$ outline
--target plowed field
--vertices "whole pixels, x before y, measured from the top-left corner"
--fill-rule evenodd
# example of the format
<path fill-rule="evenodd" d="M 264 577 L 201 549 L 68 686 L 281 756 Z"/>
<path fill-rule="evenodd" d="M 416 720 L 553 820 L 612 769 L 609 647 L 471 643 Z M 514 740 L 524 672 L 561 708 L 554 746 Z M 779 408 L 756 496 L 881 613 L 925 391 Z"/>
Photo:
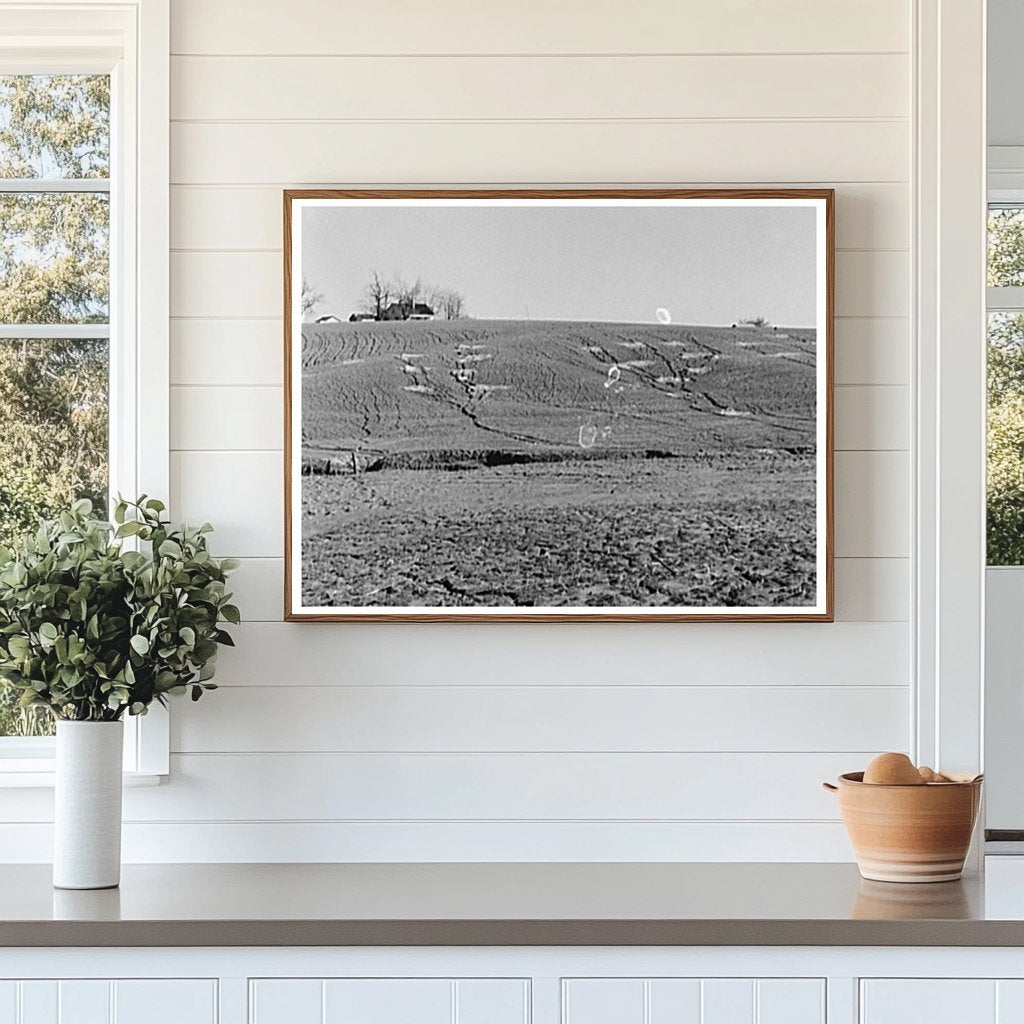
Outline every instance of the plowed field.
<path fill-rule="evenodd" d="M 304 327 L 302 348 L 303 600 L 307 606 L 773 606 L 813 604 L 815 537 L 815 339 L 813 331 L 566 322 L 463 321 L 387 322 Z"/>

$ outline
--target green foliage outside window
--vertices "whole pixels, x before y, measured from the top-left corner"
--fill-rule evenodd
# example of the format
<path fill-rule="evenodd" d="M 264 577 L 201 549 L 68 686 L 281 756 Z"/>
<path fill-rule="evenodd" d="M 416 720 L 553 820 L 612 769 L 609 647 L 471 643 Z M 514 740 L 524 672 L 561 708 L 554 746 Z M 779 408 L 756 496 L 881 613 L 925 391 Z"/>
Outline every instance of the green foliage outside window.
<path fill-rule="evenodd" d="M 107 503 L 108 441 L 107 402 L 108 366 L 106 341 L 37 339 L 28 341 L 0 339 L 0 421 L 4 425 L 0 444 L 0 544 L 9 545 L 24 532 L 34 529 L 38 518 L 52 518 L 57 511 L 81 497 L 89 498 L 102 515 Z"/>
<path fill-rule="evenodd" d="M 1024 209 L 1016 207 L 994 207 L 989 210 L 988 227 L 987 282 L 990 287 L 1007 287 L 1024 285 Z"/>
<path fill-rule="evenodd" d="M 79 498 L 89 499 L 99 515 L 106 514 L 108 482 L 108 345 L 106 339 L 0 338 L 0 546 L 6 546 Z M 103 192 L 36 192 L 27 189 L 0 195 L 0 324 L 43 325 L 106 323 L 109 316 L 109 197 Z M 0 178 L 38 180 L 107 178 L 110 172 L 110 84 L 108 76 L 70 75 L 0 75 Z M 7 687 L 0 685 L 0 735 L 39 735 L 53 731 L 49 716 L 30 709 L 20 710 Z"/>
<path fill-rule="evenodd" d="M 1024 565 L 1024 314 L 993 312 L 988 318 L 987 531 L 987 562 L 991 565 Z M 1024 284 L 1024 210 L 1017 208 L 997 208 L 990 211 L 988 223 L 988 283 L 990 287 L 1018 287 Z"/>
<path fill-rule="evenodd" d="M 990 366 L 989 379 L 987 497 L 987 560 L 990 565 L 1024 565 L 1024 316 L 996 314 L 990 318 L 989 345 Z M 1004 322 L 992 324 L 996 317 L 1004 318 Z"/>

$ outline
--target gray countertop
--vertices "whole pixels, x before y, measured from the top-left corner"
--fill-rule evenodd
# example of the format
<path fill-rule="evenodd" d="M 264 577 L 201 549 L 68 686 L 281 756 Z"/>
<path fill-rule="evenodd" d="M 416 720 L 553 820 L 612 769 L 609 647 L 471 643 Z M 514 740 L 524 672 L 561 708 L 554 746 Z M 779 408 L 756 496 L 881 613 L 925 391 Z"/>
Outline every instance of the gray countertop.
<path fill-rule="evenodd" d="M 1024 864 L 999 884 L 1012 895 L 997 908 L 977 875 L 952 883 L 904 885 L 863 881 L 852 864 L 749 864 L 456 863 L 450 864 L 350 864 L 128 865 L 120 889 L 95 892 L 53 891 L 48 865 L 17 865 L 0 868 L 0 946 L 85 946 L 700 945 L 930 945 L 1019 946 L 1024 937 Z"/>

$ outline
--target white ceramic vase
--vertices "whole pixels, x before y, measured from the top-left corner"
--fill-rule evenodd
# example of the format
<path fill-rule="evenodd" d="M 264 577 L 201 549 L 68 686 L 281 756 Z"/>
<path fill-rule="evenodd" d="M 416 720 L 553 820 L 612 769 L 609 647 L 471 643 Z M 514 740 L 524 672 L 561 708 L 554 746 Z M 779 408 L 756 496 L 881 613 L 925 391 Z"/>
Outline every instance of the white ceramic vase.
<path fill-rule="evenodd" d="M 58 721 L 56 728 L 56 773 L 53 883 L 55 887 L 69 889 L 98 889 L 115 887 L 119 884 L 121 855 L 123 733 L 123 722 Z"/>

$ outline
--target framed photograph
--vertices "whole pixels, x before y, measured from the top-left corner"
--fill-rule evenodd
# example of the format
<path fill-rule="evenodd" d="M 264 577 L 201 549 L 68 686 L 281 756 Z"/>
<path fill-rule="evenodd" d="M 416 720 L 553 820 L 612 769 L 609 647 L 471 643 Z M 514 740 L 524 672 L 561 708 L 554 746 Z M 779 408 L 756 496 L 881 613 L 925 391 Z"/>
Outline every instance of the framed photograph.
<path fill-rule="evenodd" d="M 832 482 L 833 192 L 829 190 L 617 190 L 303 190 L 284 193 L 286 380 L 286 618 L 293 620 L 379 621 L 726 620 L 832 621 Z"/>

